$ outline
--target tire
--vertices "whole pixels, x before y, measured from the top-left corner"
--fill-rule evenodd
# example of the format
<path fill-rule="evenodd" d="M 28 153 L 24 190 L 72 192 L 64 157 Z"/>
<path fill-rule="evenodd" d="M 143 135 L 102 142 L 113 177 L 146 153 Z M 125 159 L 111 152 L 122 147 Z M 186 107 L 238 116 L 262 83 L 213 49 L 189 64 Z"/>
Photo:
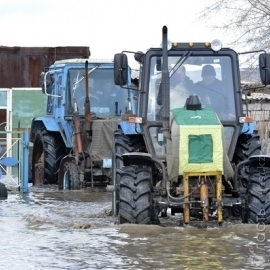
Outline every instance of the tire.
<path fill-rule="evenodd" d="M 255 155 L 260 155 L 261 153 L 261 147 L 260 138 L 258 134 L 254 133 L 255 134 L 242 134 L 239 136 L 234 155 L 233 159 L 233 163 L 236 165 L 241 162 L 248 159 L 252 156 Z M 242 166 L 242 168 L 240 168 L 240 174 L 242 181 L 242 185 L 247 188 L 247 182 L 249 171 L 249 167 L 247 166 Z"/>
<path fill-rule="evenodd" d="M 270 168 L 259 169 L 257 168 L 250 169 L 250 174 L 248 187 L 247 202 L 246 220 L 243 220 L 247 223 L 256 224 L 260 223 L 265 224 L 270 224 Z"/>
<path fill-rule="evenodd" d="M 112 202 L 114 206 L 113 209 L 113 215 L 118 215 L 119 211 L 119 193 L 120 175 L 122 171 L 123 164 L 123 160 L 122 155 L 126 153 L 138 151 L 144 151 L 145 147 L 141 139 L 139 136 L 129 137 L 123 134 L 124 133 L 120 130 L 116 130 L 114 133 L 114 137 L 115 137 L 113 149 L 112 164 L 113 185 L 115 186 L 115 190 L 116 190 L 113 194 L 112 198 Z"/>
<path fill-rule="evenodd" d="M 121 169 L 123 166 L 123 161 L 122 154 L 129 152 L 131 150 L 128 145 L 130 141 L 128 137 L 123 134 L 121 130 L 117 130 L 113 133 L 115 138 L 112 153 L 112 181 L 115 188 L 115 190 L 112 195 L 112 215 L 117 216 L 119 212 L 119 191 L 120 175 Z"/>
<path fill-rule="evenodd" d="M 125 223 L 138 224 L 150 224 L 152 219 L 151 204 L 151 191 L 152 171 L 151 167 L 145 166 L 128 166 L 124 167 L 121 173 L 119 199 L 120 197 L 119 212 L 119 223 L 121 224 Z"/>
<path fill-rule="evenodd" d="M 76 164 L 74 162 L 70 161 L 66 161 L 63 165 L 63 177 L 61 183 L 59 183 L 59 189 L 66 190 L 79 190 L 80 188 L 80 181 L 78 168 Z"/>
<path fill-rule="evenodd" d="M 58 171 L 59 165 L 61 160 L 65 154 L 65 146 L 63 141 L 59 133 L 48 132 L 45 128 L 39 128 L 36 133 L 33 145 L 32 164 L 32 179 L 33 185 L 42 184 L 56 184 L 58 180 Z"/>
<path fill-rule="evenodd" d="M 8 192 L 6 186 L 2 183 L 0 183 L 0 199 L 7 199 L 8 195 Z"/>
<path fill-rule="evenodd" d="M 258 134 L 254 133 L 255 134 L 242 134 L 239 136 L 234 155 L 233 160 L 236 165 L 240 162 L 247 159 L 251 156 L 256 155 L 260 155 L 261 153 L 261 147 L 260 138 Z"/>
<path fill-rule="evenodd" d="M 30 147 L 29 145 L 29 153 L 28 168 L 28 182 L 31 183 L 32 183 L 32 160 L 33 152 L 33 148 L 32 146 Z"/>

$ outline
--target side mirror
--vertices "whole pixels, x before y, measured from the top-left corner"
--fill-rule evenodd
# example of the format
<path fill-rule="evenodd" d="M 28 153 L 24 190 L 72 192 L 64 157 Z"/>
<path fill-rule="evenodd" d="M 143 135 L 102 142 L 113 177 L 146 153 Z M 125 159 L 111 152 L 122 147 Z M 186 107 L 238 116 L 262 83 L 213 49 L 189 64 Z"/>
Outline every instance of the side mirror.
<path fill-rule="evenodd" d="M 127 84 L 128 72 L 128 62 L 126 54 L 120 53 L 114 55 L 114 81 L 116 85 L 118 85 L 122 86 Z"/>
<path fill-rule="evenodd" d="M 259 68 L 260 76 L 262 84 L 267 85 L 269 85 L 270 83 L 270 54 L 266 53 L 263 53 L 259 55 Z"/>
<path fill-rule="evenodd" d="M 52 92 L 52 88 L 53 80 L 50 73 L 41 72 L 40 77 L 40 87 L 42 88 L 42 92 L 45 94 L 51 94 Z"/>

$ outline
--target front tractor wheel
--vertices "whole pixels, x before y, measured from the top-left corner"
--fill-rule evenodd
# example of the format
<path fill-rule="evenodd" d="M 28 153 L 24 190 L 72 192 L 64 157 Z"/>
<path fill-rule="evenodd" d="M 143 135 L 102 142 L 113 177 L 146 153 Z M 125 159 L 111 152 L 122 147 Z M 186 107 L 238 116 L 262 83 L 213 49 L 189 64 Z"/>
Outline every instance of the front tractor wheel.
<path fill-rule="evenodd" d="M 80 188 L 80 181 L 78 168 L 74 161 L 66 161 L 61 164 L 61 175 L 59 180 L 58 182 L 60 191 L 61 190 L 79 190 Z"/>
<path fill-rule="evenodd" d="M 31 165 L 32 163 L 32 179 L 33 185 L 44 184 L 56 184 L 58 179 L 58 171 L 59 165 L 61 160 L 65 154 L 65 146 L 61 137 L 59 133 L 48 132 L 45 128 L 39 128 L 36 133 L 33 145 L 32 160 Z"/>
<path fill-rule="evenodd" d="M 114 141 L 112 157 L 112 166 L 113 184 L 115 188 L 115 191 L 113 192 L 112 199 L 112 205 L 113 205 L 112 209 L 113 215 L 117 216 L 119 212 L 119 188 L 120 180 L 123 164 L 123 159 L 122 155 L 126 153 L 133 152 L 145 152 L 145 145 L 143 140 L 141 136 L 135 136 L 129 137 L 123 134 L 124 133 L 120 130 L 116 130 L 114 133 Z"/>
<path fill-rule="evenodd" d="M 127 166 L 123 168 L 121 173 L 119 199 L 120 197 L 119 212 L 119 223 L 121 224 L 125 223 L 138 224 L 149 224 L 155 220 L 154 214 L 155 212 L 151 205 L 151 185 L 152 171 L 151 167 L 145 166 Z"/>

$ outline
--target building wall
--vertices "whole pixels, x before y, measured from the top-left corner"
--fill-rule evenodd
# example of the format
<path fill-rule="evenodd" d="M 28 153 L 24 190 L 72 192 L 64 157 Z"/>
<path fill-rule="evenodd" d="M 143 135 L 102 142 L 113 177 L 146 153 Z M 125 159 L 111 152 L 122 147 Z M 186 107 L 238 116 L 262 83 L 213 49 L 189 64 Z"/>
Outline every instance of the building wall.
<path fill-rule="evenodd" d="M 88 58 L 90 55 L 90 51 L 89 47 L 12 47 L 0 46 L 0 88 L 23 87 L 38 87 L 40 86 L 39 82 L 40 74 L 46 68 L 53 64 L 56 60 L 60 60 L 74 58 Z"/>

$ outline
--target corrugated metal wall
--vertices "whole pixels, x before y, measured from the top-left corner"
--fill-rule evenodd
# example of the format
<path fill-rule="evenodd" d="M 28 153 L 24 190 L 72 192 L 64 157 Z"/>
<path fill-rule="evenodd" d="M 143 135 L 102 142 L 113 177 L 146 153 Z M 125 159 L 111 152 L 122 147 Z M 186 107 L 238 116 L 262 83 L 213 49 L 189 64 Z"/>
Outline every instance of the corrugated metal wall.
<path fill-rule="evenodd" d="M 88 58 L 90 54 L 90 50 L 89 47 L 12 47 L 0 46 L 0 88 L 23 87 L 39 87 L 39 76 L 46 66 L 47 67 L 54 63 L 55 60 L 67 59 L 72 58 Z"/>

